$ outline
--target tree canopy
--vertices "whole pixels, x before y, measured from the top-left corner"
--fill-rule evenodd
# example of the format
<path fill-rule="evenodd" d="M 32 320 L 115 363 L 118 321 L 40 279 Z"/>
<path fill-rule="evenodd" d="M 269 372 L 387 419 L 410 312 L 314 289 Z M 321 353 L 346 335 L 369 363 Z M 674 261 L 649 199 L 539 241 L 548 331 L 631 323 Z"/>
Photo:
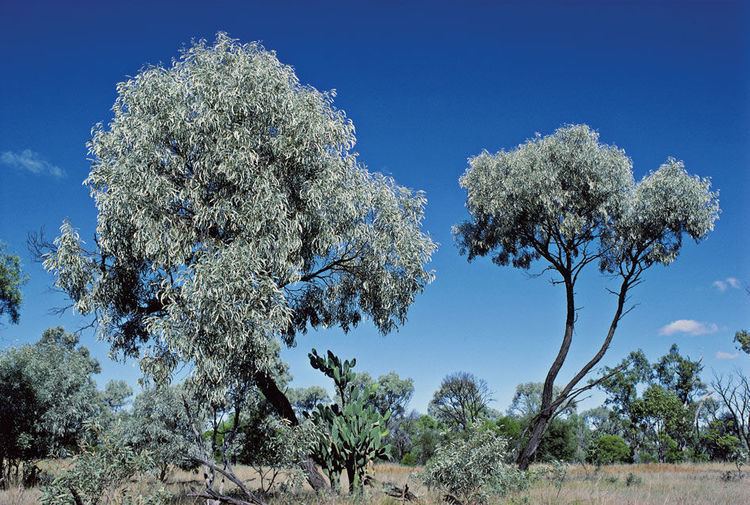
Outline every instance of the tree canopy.
<path fill-rule="evenodd" d="M 469 429 L 478 421 L 487 415 L 489 410 L 489 403 L 492 399 L 492 395 L 486 382 L 467 372 L 459 372 L 448 375 L 444 378 L 439 388 L 434 394 L 428 406 L 429 413 L 437 419 L 453 429 L 465 431 Z"/>
<path fill-rule="evenodd" d="M 566 294 L 566 322 L 560 348 L 545 378 L 539 415 L 535 421 L 529 443 L 519 457 L 519 465 L 526 469 L 554 413 L 591 385 L 576 389 L 579 383 L 603 357 L 609 347 L 619 322 L 628 311 L 625 306 L 629 291 L 642 281 L 642 274 L 655 264 L 668 265 L 678 257 L 685 236 L 700 241 L 712 230 L 719 213 L 718 194 L 710 190 L 710 180 L 689 175 L 681 161 L 671 158 L 636 184 L 631 162 L 622 149 L 599 142 L 599 134 L 583 124 L 561 127 L 548 137 L 539 135 L 511 150 L 491 154 L 485 151 L 469 160 L 469 167 L 459 182 L 466 191 L 470 219 L 454 228 L 460 248 L 470 259 L 490 254 L 497 265 L 528 269 L 538 260 L 545 260 L 546 269 L 555 273 L 554 283 L 564 285 Z M 600 271 L 619 279 L 619 289 L 611 290 L 617 298 L 614 314 L 601 346 L 574 376 L 555 394 L 555 382 L 570 350 L 578 315 L 575 300 L 576 283 L 582 271 L 591 263 L 598 265 Z"/>
<path fill-rule="evenodd" d="M 100 416 L 104 406 L 92 376 L 100 371 L 99 363 L 91 357 L 87 348 L 78 345 L 77 335 L 66 332 L 62 327 L 46 329 L 37 343 L 8 349 L 0 353 L 0 411 L 2 418 L 0 425 L 0 480 L 4 477 L 3 472 L 22 461 L 32 461 L 51 456 L 64 456 L 77 451 L 80 444 L 94 436 L 87 426 Z"/>
<path fill-rule="evenodd" d="M 93 165 L 86 181 L 98 209 L 95 249 L 87 251 L 74 226 L 66 221 L 44 265 L 55 273 L 57 285 L 70 295 L 78 312 L 96 315 L 101 336 L 110 341 L 113 351 L 141 358 L 145 371 L 166 378 L 179 363 L 192 363 L 194 381 L 220 385 L 240 369 L 268 373 L 278 353 L 277 337 L 293 346 L 296 334 L 312 327 L 337 325 L 347 331 L 367 315 L 382 333 L 405 321 L 408 307 L 433 276 L 425 267 L 436 245 L 420 230 L 426 196 L 398 185 L 390 178 L 368 172 L 357 159 L 353 123 L 333 105 L 334 92 L 324 93 L 300 83 L 293 70 L 257 43 L 241 44 L 220 33 L 213 45 L 201 40 L 184 51 L 170 67 L 150 66 L 118 86 L 113 118 L 108 125 L 97 125 L 89 145 Z"/>

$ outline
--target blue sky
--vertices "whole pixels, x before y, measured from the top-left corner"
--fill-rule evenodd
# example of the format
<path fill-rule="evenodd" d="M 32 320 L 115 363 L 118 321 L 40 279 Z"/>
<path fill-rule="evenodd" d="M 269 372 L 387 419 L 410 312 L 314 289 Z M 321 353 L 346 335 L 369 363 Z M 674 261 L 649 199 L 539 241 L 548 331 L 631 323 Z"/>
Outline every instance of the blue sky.
<path fill-rule="evenodd" d="M 259 40 L 284 62 L 293 65 L 302 81 L 324 90 L 337 89 L 337 107 L 345 109 L 356 125 L 361 159 L 373 170 L 389 174 L 405 185 L 428 192 L 426 229 L 440 245 L 432 264 L 438 278 L 413 305 L 408 322 L 399 332 L 382 337 L 367 323 L 347 335 L 333 329 L 301 336 L 297 348 L 283 352 L 298 385 L 327 384 L 307 363 L 306 353 L 313 347 L 357 357 L 360 367 L 374 375 L 393 370 L 416 381 L 413 407 L 423 410 L 444 374 L 466 369 L 487 380 L 496 397 L 495 408 L 506 409 L 516 383 L 541 380 L 560 342 L 563 319 L 563 293 L 547 281 L 482 260 L 470 264 L 458 254 L 449 229 L 465 218 L 464 195 L 457 183 L 470 155 L 514 146 L 538 132 L 546 134 L 565 123 L 585 122 L 600 132 L 603 141 L 621 146 L 632 157 L 638 179 L 672 155 L 685 161 L 688 171 L 710 177 L 721 193 L 722 214 L 714 233 L 700 245 L 687 244 L 675 265 L 653 269 L 632 296 L 640 304 L 622 323 L 605 363 L 611 365 L 639 346 L 654 360 L 675 342 L 692 357 L 702 357 L 708 373 L 750 368 L 750 357 L 736 356 L 731 340 L 736 329 L 750 326 L 750 298 L 742 287 L 750 284 L 748 191 L 750 152 L 750 11 L 739 2 L 575 2 L 563 4 L 522 2 L 374 2 L 358 3 L 232 2 L 24 2 L 4 2 L 0 10 L 0 53 L 3 77 L 0 81 L 0 239 L 22 256 L 31 281 L 25 286 L 20 325 L 0 328 L 0 346 L 34 341 L 48 325 L 82 326 L 72 313 L 60 317 L 48 311 L 66 301 L 51 290 L 51 277 L 32 261 L 25 249 L 26 234 L 44 227 L 51 236 L 66 216 L 89 238 L 96 222 L 93 203 L 81 183 L 88 171 L 85 143 L 95 122 L 108 121 L 117 83 L 147 64 L 168 63 L 191 38 L 211 38 L 220 30 L 244 41 Z M 584 278 L 578 294 L 583 308 L 565 376 L 591 355 L 603 336 L 614 301 L 605 291 L 606 281 L 594 273 Z M 138 366 L 109 362 L 106 343 L 97 343 L 89 331 L 83 339 L 102 363 L 101 383 L 112 377 L 137 381 Z"/>

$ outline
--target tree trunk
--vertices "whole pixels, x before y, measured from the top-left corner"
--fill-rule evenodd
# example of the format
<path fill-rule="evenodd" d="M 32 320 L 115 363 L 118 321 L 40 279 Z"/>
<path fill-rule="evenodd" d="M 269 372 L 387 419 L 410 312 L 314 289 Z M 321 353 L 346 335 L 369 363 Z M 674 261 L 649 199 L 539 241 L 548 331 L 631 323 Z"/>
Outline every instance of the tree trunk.
<path fill-rule="evenodd" d="M 348 480 L 348 490 L 350 495 L 354 494 L 356 486 L 356 474 L 355 469 L 353 463 L 347 465 L 346 471 Z"/>
<path fill-rule="evenodd" d="M 540 415 L 534 423 L 531 435 L 523 450 L 519 455 L 517 460 L 517 464 L 520 470 L 527 470 L 540 444 L 547 427 L 550 421 L 550 417 L 541 417 Z"/>
<path fill-rule="evenodd" d="M 532 420 L 530 440 L 518 456 L 517 463 L 521 470 L 527 469 L 538 447 L 555 410 L 553 406 L 554 383 L 565 361 L 571 345 L 575 324 L 574 282 L 570 275 L 561 272 L 563 276 L 566 292 L 566 324 L 563 339 L 558 353 L 549 370 L 544 383 L 539 413 Z"/>
<path fill-rule="evenodd" d="M 279 415 L 293 426 L 299 426 L 299 421 L 287 397 L 278 387 L 273 377 L 269 374 L 265 372 L 256 372 L 255 377 L 256 383 L 263 394 Z M 318 469 L 314 461 L 309 457 L 299 465 L 305 474 L 310 485 L 317 493 L 325 489 L 327 485 L 325 478 Z"/>
<path fill-rule="evenodd" d="M 553 399 L 555 381 L 564 363 L 571 345 L 575 327 L 576 317 L 574 283 L 575 278 L 561 271 L 566 289 L 566 325 L 562 343 L 557 355 L 551 366 L 544 383 L 539 413 L 532 421 L 531 429 L 532 433 L 529 441 L 519 455 L 516 462 L 521 470 L 527 469 L 540 443 L 548 424 L 562 405 L 590 386 L 573 390 L 576 386 L 592 369 L 603 357 L 610 345 L 619 322 L 622 317 L 628 290 L 639 277 L 632 269 L 624 277 L 619 290 L 617 306 L 607 334 L 601 346 L 597 352 L 566 385 L 557 396 Z"/>

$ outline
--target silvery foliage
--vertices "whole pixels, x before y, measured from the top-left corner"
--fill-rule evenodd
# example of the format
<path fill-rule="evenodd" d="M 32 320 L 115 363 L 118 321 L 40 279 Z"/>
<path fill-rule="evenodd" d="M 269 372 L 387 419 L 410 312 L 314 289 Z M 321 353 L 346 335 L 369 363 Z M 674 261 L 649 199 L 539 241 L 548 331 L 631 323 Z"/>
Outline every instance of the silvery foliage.
<path fill-rule="evenodd" d="M 273 490 L 275 485 L 279 488 L 284 488 L 289 491 L 296 491 L 304 481 L 304 476 L 299 465 L 306 459 L 312 448 L 315 432 L 313 425 L 309 422 L 305 422 L 297 426 L 290 426 L 288 422 L 269 415 L 258 428 L 264 436 L 262 447 L 251 447 L 246 450 L 252 456 L 252 460 L 247 462 L 255 471 L 259 479 L 259 490 L 266 495 Z M 285 475 L 282 483 L 278 481 L 283 471 Z"/>
<path fill-rule="evenodd" d="M 83 452 L 65 468 L 50 482 L 42 487 L 40 501 L 41 505 L 73 505 L 124 504 L 133 505 L 165 505 L 171 502 L 171 495 L 162 486 L 147 494 L 136 483 L 154 466 L 148 452 L 136 450 L 125 442 L 121 424 L 116 424 L 100 434 L 98 444 L 85 446 Z M 96 431 L 102 431 L 94 422 L 91 428 Z"/>
<path fill-rule="evenodd" d="M 514 467 L 505 463 L 507 452 L 507 441 L 490 430 L 470 432 L 467 436 L 454 438 L 438 446 L 434 455 L 428 462 L 422 478 L 429 487 L 438 489 L 444 492 L 448 501 L 468 505 L 487 503 L 492 496 L 502 496 L 510 492 L 524 488 L 526 484 L 525 474 Z"/>
<path fill-rule="evenodd" d="M 415 296 L 433 277 L 424 267 L 436 246 L 420 229 L 426 196 L 397 185 L 392 179 L 369 172 L 356 161 L 354 124 L 332 105 L 335 92 L 325 93 L 301 84 L 291 67 L 281 64 L 273 53 L 254 43 L 243 45 L 221 33 L 213 46 L 201 41 L 192 45 L 169 67 L 147 67 L 132 79 L 119 84 L 112 122 L 95 127 L 89 149 L 93 159 L 91 172 L 85 182 L 97 204 L 96 252 L 87 252 L 74 227 L 66 221 L 44 266 L 56 274 L 56 284 L 70 295 L 80 313 L 97 315 L 100 335 L 112 342 L 112 351 L 141 357 L 145 371 L 166 378 L 180 362 L 192 363 L 197 382 L 214 385 L 238 370 L 271 368 L 278 352 L 277 335 L 292 346 L 297 333 L 311 327 L 337 325 L 348 331 L 366 314 L 383 333 L 402 323 Z"/>
<path fill-rule="evenodd" d="M 573 267 L 582 259 L 598 259 L 602 272 L 619 273 L 631 266 L 646 268 L 654 264 L 668 265 L 678 256 L 684 233 L 696 240 L 704 238 L 713 228 L 719 213 L 718 193 L 710 191 L 710 179 L 689 176 L 682 162 L 671 158 L 639 182 L 634 182 L 632 162 L 623 150 L 599 142 L 599 135 L 584 124 L 561 127 L 551 135 L 543 137 L 539 135 L 514 149 L 491 154 L 486 151 L 469 160 L 469 168 L 459 181 L 468 193 L 467 206 L 473 219 L 455 228 L 462 250 L 472 258 L 494 252 L 493 262 L 528 269 L 532 262 L 543 257 L 556 267 L 559 262 L 564 269 L 568 250 Z"/>
<path fill-rule="evenodd" d="M 148 452 L 153 468 L 157 468 L 159 479 L 164 481 L 173 465 L 185 469 L 192 469 L 198 465 L 190 457 L 194 442 L 193 421 L 189 419 L 182 398 L 190 398 L 181 386 L 150 386 L 137 395 L 133 402 L 133 406 L 123 425 L 123 433 L 126 443 L 139 452 Z"/>
<path fill-rule="evenodd" d="M 18 420 L 26 426 L 25 432 L 32 435 L 23 441 L 32 457 L 58 456 L 65 457 L 76 451 L 80 443 L 93 436 L 87 425 L 92 419 L 99 419 L 105 409 L 92 375 L 100 373 L 100 365 L 90 354 L 87 348 L 79 345 L 78 335 L 66 332 L 62 327 L 46 329 L 39 341 L 34 344 L 12 348 L 0 353 L 0 369 L 17 369 L 27 378 L 33 389 L 33 399 L 35 406 L 35 414 L 33 418 Z"/>

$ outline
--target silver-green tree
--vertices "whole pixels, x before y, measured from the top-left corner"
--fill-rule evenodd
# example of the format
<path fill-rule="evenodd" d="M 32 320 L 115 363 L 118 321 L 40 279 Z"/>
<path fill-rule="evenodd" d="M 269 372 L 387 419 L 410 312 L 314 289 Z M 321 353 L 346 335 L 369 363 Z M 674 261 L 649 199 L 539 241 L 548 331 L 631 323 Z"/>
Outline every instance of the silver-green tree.
<path fill-rule="evenodd" d="M 179 386 L 162 385 L 157 387 L 148 387 L 134 398 L 132 410 L 123 423 L 123 438 L 136 451 L 149 453 L 151 465 L 157 470 L 157 476 L 160 481 L 165 481 L 173 467 L 191 469 L 197 466 L 192 458 L 193 440 L 192 420 L 188 418 L 183 398 L 187 397 Z"/>
<path fill-rule="evenodd" d="M 298 416 L 310 412 L 319 405 L 329 403 L 330 399 L 325 389 L 319 386 L 311 386 L 302 388 L 291 388 L 286 391 L 286 395 Z"/>
<path fill-rule="evenodd" d="M 462 252 L 470 259 L 490 254 L 497 265 L 529 269 L 536 260 L 542 260 L 555 275 L 553 282 L 564 286 L 566 297 L 566 318 L 561 345 L 545 378 L 540 411 L 532 424 L 529 442 L 518 458 L 519 467 L 527 468 L 547 426 L 557 411 L 591 385 L 577 386 L 600 361 L 609 347 L 619 322 L 629 310 L 626 306 L 630 290 L 641 282 L 643 273 L 654 265 L 668 265 L 676 259 L 686 236 L 698 241 L 712 230 L 719 213 L 718 194 L 710 190 L 710 180 L 689 176 L 681 162 L 671 158 L 639 182 L 634 181 L 632 162 L 621 149 L 601 143 L 597 133 L 584 124 L 562 127 L 550 136 L 538 136 L 513 149 L 492 154 L 485 152 L 471 159 L 459 184 L 468 191 L 467 205 L 471 218 L 454 229 Z M 591 264 L 598 266 L 601 272 L 617 279 L 618 286 L 612 291 L 616 298 L 613 315 L 600 346 L 589 360 L 554 394 L 555 382 L 571 348 L 578 312 L 576 301 L 576 284 L 582 272 Z"/>
<path fill-rule="evenodd" d="M 18 256 L 7 253 L 4 244 L 0 242 L 0 316 L 7 316 L 12 324 L 17 324 L 20 318 L 20 313 L 19 311 L 22 300 L 22 294 L 20 288 L 26 280 L 21 271 L 20 260 Z"/>
<path fill-rule="evenodd" d="M 182 363 L 192 364 L 191 381 L 204 390 L 220 390 L 239 373 L 248 374 L 281 416 L 296 426 L 298 419 L 272 373 L 278 362 L 279 340 L 293 346 L 297 334 L 310 328 L 338 326 L 348 331 L 367 316 L 383 334 L 405 321 L 408 307 L 433 277 L 425 268 L 436 245 L 421 229 L 425 196 L 396 184 L 392 179 L 370 172 L 356 159 L 354 125 L 333 103 L 334 92 L 324 93 L 300 83 L 292 68 L 279 62 L 275 54 L 254 43 L 243 45 L 221 33 L 214 44 L 194 43 L 169 67 L 149 67 L 119 85 L 112 121 L 96 128 L 88 145 L 93 162 L 86 184 L 95 200 L 98 216 L 94 247 L 87 251 L 74 227 L 66 221 L 44 263 L 56 275 L 56 284 L 69 294 L 79 312 L 96 316 L 100 335 L 111 343 L 112 351 L 139 358 L 146 373 L 165 379 Z"/>
<path fill-rule="evenodd" d="M 0 487 L 12 480 L 10 471 L 15 468 L 16 478 L 20 468 L 33 482 L 34 462 L 46 457 L 64 457 L 77 452 L 81 444 L 94 437 L 88 426 L 99 419 L 105 408 L 92 376 L 100 371 L 99 363 L 92 358 L 87 348 L 79 345 L 78 336 L 58 327 L 45 330 L 39 341 L 33 344 L 8 349 L 0 352 Z"/>
<path fill-rule="evenodd" d="M 125 381 L 113 379 L 107 382 L 104 390 L 102 393 L 102 400 L 107 407 L 114 413 L 121 412 L 133 394 L 133 390 Z"/>

